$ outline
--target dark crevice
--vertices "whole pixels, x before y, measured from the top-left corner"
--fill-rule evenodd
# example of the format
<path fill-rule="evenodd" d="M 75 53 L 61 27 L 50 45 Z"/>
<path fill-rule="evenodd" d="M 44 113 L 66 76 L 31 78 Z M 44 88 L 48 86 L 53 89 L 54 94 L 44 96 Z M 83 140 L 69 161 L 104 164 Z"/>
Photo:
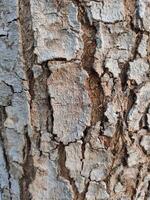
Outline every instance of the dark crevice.
<path fill-rule="evenodd" d="M 83 33 L 82 40 L 83 38 L 84 47 L 82 56 L 81 61 L 81 67 L 85 70 L 86 70 L 89 76 L 88 80 L 87 81 L 87 88 L 92 104 L 91 122 L 91 126 L 92 125 L 96 124 L 96 122 L 100 121 L 102 117 L 102 112 L 103 114 L 101 107 L 102 109 L 103 99 L 103 91 L 101 85 L 101 81 L 98 74 L 94 69 L 95 54 L 97 45 L 97 35 L 96 37 L 97 31 L 97 25 L 94 21 L 92 25 L 87 15 L 86 9 L 85 5 L 78 0 L 75 0 L 73 1 L 78 8 L 78 18 L 81 24 L 81 26 Z"/>
<path fill-rule="evenodd" d="M 25 127 L 24 133 L 25 137 L 26 144 L 24 150 L 24 155 L 23 172 L 24 172 L 22 178 L 20 180 L 20 187 L 21 185 L 20 191 L 21 189 L 20 196 L 21 200 L 31 200 L 32 198 L 32 197 L 29 191 L 29 186 L 32 182 L 34 179 L 36 174 L 36 170 L 34 166 L 34 163 L 33 158 L 31 154 L 31 143 L 30 138 L 28 134 L 28 127 Z"/>
<path fill-rule="evenodd" d="M 126 90 L 128 86 L 127 82 L 128 78 L 128 75 L 129 63 L 125 63 L 125 64 L 120 63 L 119 65 L 121 69 L 121 72 L 119 76 L 120 76 L 121 83 L 122 89 L 122 91 L 126 91 Z"/>
<path fill-rule="evenodd" d="M 143 32 L 142 31 L 138 31 L 138 33 L 137 33 L 134 47 L 132 51 L 133 56 L 132 57 L 130 61 L 132 62 L 133 61 L 137 58 L 137 55 L 139 55 L 138 50 L 138 48 L 140 44 L 143 37 Z"/>
<path fill-rule="evenodd" d="M 128 117 L 129 113 L 136 101 L 137 97 L 133 88 L 132 91 L 131 89 L 128 97 L 127 109 L 125 113 L 124 111 L 124 120 L 126 124 L 127 128 L 128 126 Z"/>
<path fill-rule="evenodd" d="M 147 114 L 148 113 L 150 106 L 149 108 L 150 105 L 148 105 L 143 113 L 143 115 L 139 123 L 140 130 L 141 129 L 147 129 L 145 130 L 149 131 L 149 127 L 148 123 Z"/>
<path fill-rule="evenodd" d="M 87 183 L 86 183 L 84 191 L 80 194 L 80 199 L 78 200 L 85 200 L 86 198 L 86 194 L 87 194 L 90 182 L 90 181 L 89 179 Z"/>
<path fill-rule="evenodd" d="M 144 200 L 147 200 L 150 196 L 150 181 L 148 181 L 148 185 L 146 194 L 145 195 Z"/>
<path fill-rule="evenodd" d="M 35 96 L 34 91 L 34 87 L 35 81 L 32 69 L 29 68 L 27 71 L 27 75 L 29 86 L 29 92 L 31 100 L 30 101 L 30 108 L 32 108 L 32 101 L 33 101 Z"/>
<path fill-rule="evenodd" d="M 33 52 L 34 50 L 34 33 L 32 27 L 32 19 L 30 7 L 30 0 L 19 0 L 19 18 L 20 26 L 22 50 L 25 63 L 25 71 L 27 71 L 32 68 L 34 62 L 36 58 Z"/>
<path fill-rule="evenodd" d="M 34 98 L 34 83 L 35 83 L 32 70 L 32 67 L 34 63 L 35 59 L 34 52 L 33 54 L 34 48 L 34 37 L 32 27 L 32 23 L 31 19 L 32 19 L 31 15 L 30 6 L 30 0 L 19 0 L 18 4 L 19 10 L 19 20 L 21 37 L 22 53 L 24 60 L 24 69 L 26 73 L 28 83 L 29 87 L 30 99 L 30 111 L 32 108 L 32 102 Z M 30 137 L 28 133 L 28 127 L 25 127 L 24 134 L 25 140 L 26 142 L 24 150 L 24 157 L 23 170 L 24 174 L 20 180 L 20 191 L 21 189 L 20 198 L 23 200 L 32 199 L 31 195 L 29 191 L 29 186 L 32 182 L 34 180 L 36 171 L 34 165 L 33 158 L 31 152 L 31 142 Z"/>
<path fill-rule="evenodd" d="M 54 58 L 50 60 L 47 61 L 58 61 L 67 62 L 67 59 L 62 57 L 63 58 L 59 57 L 58 58 Z"/>
<path fill-rule="evenodd" d="M 47 118 L 47 124 L 46 122 L 47 126 L 47 131 L 50 131 L 50 133 L 55 137 L 53 138 L 57 137 L 53 134 L 54 118 L 53 113 L 54 113 L 53 108 L 51 102 L 51 98 L 50 93 L 48 89 L 47 79 L 49 78 L 52 72 L 49 70 L 48 63 L 45 63 L 45 67 L 44 65 L 43 70 L 45 72 L 46 76 L 46 84 L 45 82 L 46 86 L 47 101 L 48 103 L 48 109 L 50 109 L 50 118 L 51 119 Z M 50 130 L 49 129 L 50 126 Z"/>
<path fill-rule="evenodd" d="M 82 163 L 81 172 L 83 169 L 83 165 L 84 163 L 83 162 L 85 157 L 84 153 L 85 155 L 85 150 L 86 142 L 88 141 L 86 141 L 90 128 L 91 127 L 87 127 L 84 131 L 83 137 L 81 138 L 82 142 L 82 148 L 81 146 L 82 152 Z"/>
<path fill-rule="evenodd" d="M 65 145 L 61 142 L 60 141 L 58 149 L 59 157 L 58 161 L 59 167 L 59 176 L 63 177 L 64 178 L 69 181 L 71 186 L 72 186 L 72 189 L 74 193 L 74 199 L 72 200 L 78 200 L 78 199 L 80 200 L 79 195 L 79 193 L 77 187 L 76 187 L 74 179 L 70 177 L 70 174 L 69 169 L 67 169 L 66 165 L 65 167 L 66 158 Z"/>
<path fill-rule="evenodd" d="M 15 19 L 14 19 L 8 22 L 8 24 L 11 24 L 13 22 L 17 22 L 18 20 L 18 18 L 17 18 Z"/>
<path fill-rule="evenodd" d="M 48 91 L 47 80 L 49 77 L 51 73 L 49 70 L 47 66 L 47 62 L 43 62 L 41 66 L 42 68 L 42 72 L 40 76 L 35 79 L 34 88 L 33 90 L 37 92 L 34 95 L 34 105 L 35 103 L 37 107 L 39 112 L 40 124 L 40 130 L 36 130 L 38 129 L 33 125 L 33 128 L 37 136 L 36 140 L 37 142 L 37 149 L 39 150 L 40 156 L 42 155 L 41 144 L 42 141 L 41 140 L 43 130 L 48 132 L 52 132 L 53 122 L 53 113 L 50 101 L 51 100 Z M 46 121 L 44 121 L 43 116 L 43 108 L 44 110 L 44 116 L 46 116 Z M 34 119 L 34 116 L 33 117 Z"/>
<path fill-rule="evenodd" d="M 125 167 L 127 164 L 127 159 L 128 157 L 126 145 L 125 144 L 124 146 L 125 142 L 123 138 L 123 124 L 121 120 L 122 119 L 118 119 L 118 123 L 116 125 L 116 131 L 110 143 L 110 146 L 113 157 L 110 168 L 109 167 L 109 172 L 105 180 L 109 193 L 111 193 L 110 186 L 111 182 L 111 178 L 110 178 L 115 172 L 116 168 L 115 164 L 117 163 L 114 163 L 118 160 L 122 161 L 124 164 Z M 122 139 L 122 143 L 120 142 Z"/>
<path fill-rule="evenodd" d="M 122 148 L 121 146 L 121 150 L 120 147 L 119 144 L 120 146 L 119 139 L 122 138 L 123 128 L 123 123 L 121 117 L 118 119 L 118 121 L 116 125 L 116 131 L 113 137 L 110 145 L 111 151 L 113 154 L 115 159 L 117 158 L 116 154 L 117 155 L 119 154 L 122 149 Z M 120 148 L 120 151 L 119 150 Z"/>
<path fill-rule="evenodd" d="M 139 165 L 138 168 L 138 173 L 136 179 L 135 185 L 135 189 L 137 189 L 140 183 L 141 177 L 141 175 L 142 165 Z M 132 197 L 133 200 L 134 198 L 135 192 Z"/>
<path fill-rule="evenodd" d="M 35 131 L 38 135 L 38 136 L 36 140 L 36 145 L 39 151 L 39 156 L 42 156 L 41 145 L 41 131 L 39 130 L 40 131 L 36 130 Z"/>
<path fill-rule="evenodd" d="M 0 37 L 6 37 L 8 36 L 4 34 L 0 34 Z"/>
<path fill-rule="evenodd" d="M 121 162 L 125 168 L 126 166 L 127 168 L 128 164 L 127 162 L 128 158 L 127 145 L 124 143 L 123 146 L 123 155 L 121 159 Z"/>

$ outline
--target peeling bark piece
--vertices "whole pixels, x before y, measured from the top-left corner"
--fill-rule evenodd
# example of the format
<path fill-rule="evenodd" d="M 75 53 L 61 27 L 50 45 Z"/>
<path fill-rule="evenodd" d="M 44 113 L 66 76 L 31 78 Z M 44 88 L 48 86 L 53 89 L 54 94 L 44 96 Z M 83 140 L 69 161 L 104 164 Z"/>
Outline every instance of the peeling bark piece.
<path fill-rule="evenodd" d="M 106 25 L 102 23 L 99 23 L 99 29 L 97 31 L 97 37 L 100 39 L 101 43 L 100 49 L 98 49 L 101 53 L 101 51 L 105 54 L 107 54 L 110 50 L 110 48 L 112 48 L 114 42 L 112 37 Z M 104 60 L 106 58 L 102 56 L 104 56 L 103 54 L 101 55 Z"/>
<path fill-rule="evenodd" d="M 19 50 L 18 51 L 19 43 L 19 33 L 18 26 L 16 21 L 18 16 L 17 15 L 17 1 L 15 0 L 14 1 L 10 0 L 3 0 L 1 1 L 0 2 L 0 35 L 1 35 L 4 37 L 0 37 L 0 71 L 3 70 L 11 71 L 12 70 L 18 65 L 19 58 L 18 54 Z"/>
<path fill-rule="evenodd" d="M 34 35 L 36 43 L 35 48 L 35 53 L 38 57 L 38 62 L 41 63 L 45 61 L 53 59 L 62 58 L 68 60 L 75 59 L 79 50 L 83 48 L 82 42 L 81 41 L 77 33 L 71 30 L 71 27 L 76 30 L 79 30 L 79 24 L 77 21 L 77 10 L 76 6 L 72 3 L 62 3 L 60 9 L 57 6 L 57 2 L 53 0 L 48 1 L 44 0 L 40 1 L 36 0 L 31 0 L 31 10 L 33 25 L 33 29 L 35 33 Z M 68 16 L 68 18 L 65 17 Z"/>
<path fill-rule="evenodd" d="M 75 180 L 75 183 L 78 189 L 79 193 L 83 192 L 84 190 L 85 181 L 84 177 L 81 177 L 81 176 L 82 162 L 81 163 L 82 157 L 82 141 L 77 141 L 79 142 L 68 144 L 70 145 L 65 147 L 66 155 L 66 163 L 65 163 L 67 168 L 68 168 L 70 172 L 70 176 Z"/>
<path fill-rule="evenodd" d="M 41 66 L 39 65 L 34 65 L 32 68 L 32 69 L 34 76 L 35 79 L 39 77 L 42 73 L 43 71 Z"/>
<path fill-rule="evenodd" d="M 105 67 L 109 69 L 109 70 L 113 75 L 116 79 L 119 75 L 120 73 L 121 72 L 119 67 L 118 64 L 117 60 L 109 59 L 106 61 L 106 63 Z"/>
<path fill-rule="evenodd" d="M 128 32 L 122 33 L 117 37 L 116 36 L 116 40 L 115 44 L 116 48 L 120 49 L 121 50 L 126 50 L 131 51 L 135 44 L 135 41 L 136 35 L 133 31 L 129 31 L 128 29 Z"/>
<path fill-rule="evenodd" d="M 135 104 L 130 111 L 128 117 L 128 126 L 130 131 L 138 131 L 140 127 L 140 121 L 142 117 L 144 114 L 145 110 L 148 106 L 150 102 L 150 82 L 148 82 L 141 88 L 140 88 L 139 92 L 137 94 L 137 99 L 135 103 Z"/>
<path fill-rule="evenodd" d="M 111 94 L 113 87 L 113 79 L 111 78 L 110 77 L 106 72 L 101 79 L 102 80 L 102 84 L 103 90 L 105 94 L 105 96 L 111 96 Z"/>
<path fill-rule="evenodd" d="M 1 21 L 6 22 L 3 24 L 7 25 L 5 24 L 14 20 L 17 19 L 17 1 L 15 0 L 16 1 L 10 0 L 1 0 L 0 4 L 1 20 Z"/>
<path fill-rule="evenodd" d="M 82 158 L 82 148 L 81 150 L 82 143 L 83 142 L 79 141 L 76 143 L 72 143 L 65 147 L 66 153 L 66 166 L 70 171 L 71 178 L 72 176 L 73 178 L 79 175 L 81 170 L 82 164 L 81 160 Z"/>
<path fill-rule="evenodd" d="M 149 79 L 147 75 L 149 71 L 149 64 L 144 61 L 145 60 L 138 58 L 140 59 L 135 60 L 132 62 L 130 62 L 130 68 L 128 73 L 129 77 L 129 79 L 135 80 L 137 83 L 138 84 L 139 84 Z"/>
<path fill-rule="evenodd" d="M 7 155 L 8 153 L 9 160 L 11 163 L 16 162 L 16 163 L 23 164 L 23 151 L 25 143 L 24 136 L 24 135 L 19 134 L 15 131 L 13 129 L 9 129 L 7 128 L 5 132 L 4 139 L 5 137 L 5 144 L 7 151 Z M 13 175 L 17 177 L 18 173 L 19 174 L 22 174 L 22 172 L 20 173 L 19 170 L 20 167 L 17 166 L 16 169 L 15 174 L 12 168 L 12 171 Z"/>
<path fill-rule="evenodd" d="M 105 126 L 104 135 L 109 136 L 107 137 L 112 137 L 114 134 L 116 130 L 116 125 L 118 121 L 118 116 L 117 112 L 118 110 L 114 107 L 116 106 L 110 103 L 108 103 L 106 112 L 105 113 L 106 118 L 107 116 L 108 122 L 107 122 L 103 125 Z"/>
<path fill-rule="evenodd" d="M 90 3 L 91 8 L 90 9 L 92 17 L 94 20 L 101 20 L 101 16 L 102 2 L 98 2 L 92 1 Z"/>
<path fill-rule="evenodd" d="M 75 65 L 69 66 L 68 67 L 66 63 L 66 67 L 57 70 L 52 73 L 48 80 L 48 85 L 49 93 L 51 97 L 51 102 L 53 109 L 54 124 L 53 125 L 53 134 L 57 135 L 57 139 L 65 144 L 69 143 L 81 138 L 86 127 L 90 125 L 91 115 L 91 108 L 90 104 L 91 102 L 88 93 L 86 89 L 86 80 L 88 77 L 87 73 L 82 69 Z"/>
<path fill-rule="evenodd" d="M 32 197 L 33 200 L 40 200 L 44 198 L 44 199 L 63 200 L 70 200 L 74 199 L 73 194 L 73 192 L 70 185 L 68 181 L 60 180 L 62 179 L 57 177 L 58 171 L 57 163 L 53 162 L 47 157 L 46 156 L 38 158 L 39 157 L 35 156 L 34 159 L 35 166 L 37 169 L 36 175 L 34 180 L 30 186 L 29 190 L 30 190 Z"/>
<path fill-rule="evenodd" d="M 12 105 L 7 107 L 6 108 L 7 118 L 4 124 L 5 127 L 14 129 L 15 130 L 19 133 L 24 133 L 24 128 L 29 122 L 29 106 L 25 95 L 20 93 L 21 94 L 17 94 L 17 93 L 13 95 L 12 101 Z"/>
<path fill-rule="evenodd" d="M 138 6 L 138 10 L 139 16 L 142 20 L 144 27 L 144 28 L 146 31 L 150 31 L 150 14 L 149 16 L 150 10 L 150 4 L 149 0 L 138 0 L 137 2 Z"/>
<path fill-rule="evenodd" d="M 68 12 L 68 18 L 69 24 L 74 30 L 79 32 L 81 27 L 81 26 L 78 20 L 78 8 L 72 3 L 71 3 L 67 6 Z"/>
<path fill-rule="evenodd" d="M 110 123 L 110 124 L 114 124 L 115 125 L 117 123 L 118 119 L 118 115 L 116 114 L 117 110 L 116 110 L 114 105 L 112 103 L 108 103 L 106 112 L 105 113 L 105 117 L 106 115 L 108 119 Z"/>
<path fill-rule="evenodd" d="M 106 188 L 106 184 L 103 182 L 100 183 L 94 182 L 91 181 L 88 188 L 88 192 L 86 194 L 86 199 L 89 200 L 108 200 L 109 198 L 109 194 L 107 192 Z"/>
<path fill-rule="evenodd" d="M 135 147 L 137 146 L 132 145 L 132 146 L 128 148 L 128 166 L 131 167 L 132 167 L 139 164 L 139 163 L 143 163 L 144 161 L 144 157 L 143 159 L 142 152 L 137 148 Z"/>
<path fill-rule="evenodd" d="M 150 135 L 146 135 L 144 136 L 143 136 L 141 141 L 140 144 L 144 149 L 147 153 L 149 156 L 150 154 Z"/>
<path fill-rule="evenodd" d="M 94 20 L 100 20 L 104 22 L 108 22 L 113 23 L 117 21 L 122 21 L 124 18 L 124 5 L 123 0 L 106 0 L 102 3 L 103 2 L 96 2 L 92 1 L 91 4 L 91 10 L 92 16 Z"/>
<path fill-rule="evenodd" d="M 0 106 L 6 106 L 10 103 L 12 95 L 12 92 L 10 87 L 3 82 L 0 82 Z"/>
<path fill-rule="evenodd" d="M 8 85 L 12 86 L 14 91 L 15 92 L 19 92 L 17 93 L 22 92 L 23 87 L 22 84 L 21 80 L 18 76 L 17 77 L 15 73 L 9 72 L 11 73 L 7 72 L 1 72 L 0 75 L 0 81 L 2 81 L 6 83 Z"/>
<path fill-rule="evenodd" d="M 108 168 L 110 163 L 111 163 L 111 158 L 109 152 L 107 152 L 103 149 L 96 149 L 98 150 L 91 149 L 89 144 L 86 144 L 86 148 L 84 153 L 83 168 L 81 173 L 83 177 L 89 178 L 90 176 L 91 180 L 98 181 L 102 180 L 106 178 L 108 172 L 107 169 Z"/>
<path fill-rule="evenodd" d="M 140 44 L 139 43 L 138 51 L 142 57 L 146 57 L 147 55 L 148 41 L 148 37 L 149 39 L 148 35 L 143 34 L 143 37 Z"/>
<path fill-rule="evenodd" d="M 91 127 L 91 129 L 89 131 L 90 134 L 87 136 L 91 138 L 87 140 L 89 141 L 89 142 L 92 146 L 92 148 L 96 150 L 101 149 L 105 149 L 105 144 L 104 146 L 103 140 L 101 140 L 99 136 L 100 132 L 100 127 L 101 129 L 100 124 L 100 122 L 97 122 L 95 126 Z"/>
<path fill-rule="evenodd" d="M 115 190 L 114 188 L 115 192 L 116 193 L 124 192 L 125 190 L 125 189 L 121 183 L 119 181 L 115 186 Z"/>

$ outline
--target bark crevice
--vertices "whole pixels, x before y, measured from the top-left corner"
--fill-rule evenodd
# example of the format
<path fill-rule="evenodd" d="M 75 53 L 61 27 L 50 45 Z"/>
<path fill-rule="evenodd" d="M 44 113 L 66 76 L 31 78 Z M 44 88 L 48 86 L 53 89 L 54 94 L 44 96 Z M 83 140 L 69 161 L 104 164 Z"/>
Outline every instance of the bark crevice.
<path fill-rule="evenodd" d="M 77 187 L 76 187 L 74 179 L 70 177 L 70 173 L 68 168 L 67 168 L 65 164 L 66 160 L 66 158 L 65 145 L 61 142 L 60 141 L 58 149 L 59 157 L 58 161 L 59 171 L 59 176 L 63 177 L 64 178 L 69 181 L 70 184 L 72 188 L 74 195 L 74 199 L 72 200 L 80 200 L 79 195 L 79 193 Z"/>
<path fill-rule="evenodd" d="M 35 60 L 34 49 L 34 36 L 32 26 L 32 20 L 31 11 L 30 0 L 19 0 L 18 4 L 19 14 L 19 22 L 20 28 L 22 53 L 24 61 L 24 71 L 26 72 L 26 76 L 28 84 L 30 97 L 30 110 L 32 110 L 32 102 L 34 98 L 35 94 L 34 93 L 34 82 L 35 82 L 32 69 Z M 36 169 L 35 170 L 31 149 L 31 140 L 29 134 L 29 127 L 26 126 L 24 132 L 25 142 L 26 140 L 24 151 L 24 156 L 23 171 L 23 175 L 20 181 L 20 198 L 24 200 L 28 199 L 32 199 L 32 197 L 29 190 L 29 185 L 31 184 L 35 177 Z"/>
<path fill-rule="evenodd" d="M 103 115 L 102 104 L 103 106 L 103 91 L 101 86 L 101 82 L 100 78 L 98 74 L 95 70 L 93 66 L 94 66 L 95 56 L 97 44 L 96 36 L 97 32 L 97 27 L 98 29 L 96 22 L 91 23 L 88 18 L 85 5 L 80 2 L 81 1 L 76 0 L 74 1 L 73 1 L 78 8 L 78 17 L 79 21 L 81 24 L 81 28 L 83 32 L 83 34 L 82 39 L 84 44 L 83 53 L 81 59 L 81 67 L 88 73 L 89 77 L 87 81 L 87 88 L 89 95 L 91 99 L 92 104 L 91 123 L 91 125 L 95 125 L 98 121 L 100 121 Z"/>

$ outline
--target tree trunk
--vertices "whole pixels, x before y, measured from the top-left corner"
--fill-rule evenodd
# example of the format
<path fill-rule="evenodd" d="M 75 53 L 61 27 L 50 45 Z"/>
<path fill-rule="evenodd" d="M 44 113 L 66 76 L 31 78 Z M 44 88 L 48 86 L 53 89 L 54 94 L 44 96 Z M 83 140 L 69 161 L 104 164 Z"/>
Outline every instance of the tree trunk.
<path fill-rule="evenodd" d="M 126 200 L 150 200 L 150 81 L 149 77 L 150 51 L 150 0 L 144 0 L 10 0 L 0 0 L 0 7 L 0 200 Z"/>

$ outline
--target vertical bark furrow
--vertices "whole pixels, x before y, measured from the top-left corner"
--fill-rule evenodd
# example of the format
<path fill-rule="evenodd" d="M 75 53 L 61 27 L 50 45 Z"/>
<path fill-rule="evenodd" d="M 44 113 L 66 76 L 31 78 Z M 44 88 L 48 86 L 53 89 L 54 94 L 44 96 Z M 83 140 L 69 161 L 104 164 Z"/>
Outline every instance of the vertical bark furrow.
<path fill-rule="evenodd" d="M 23 67 L 26 75 L 27 87 L 30 97 L 29 101 L 30 109 L 29 111 L 32 112 L 32 103 L 35 97 L 35 93 L 34 88 L 35 81 L 32 69 L 33 65 L 35 61 L 34 48 L 34 38 L 32 26 L 31 8 L 30 4 L 30 0 L 18 0 L 19 23 L 20 29 L 21 47 L 23 59 Z M 24 153 L 23 174 L 21 179 L 20 180 L 20 199 L 24 200 L 31 199 L 32 199 L 32 196 L 29 190 L 29 186 L 32 182 L 34 179 L 36 171 L 32 154 L 32 150 L 31 133 L 30 134 L 32 127 L 32 117 L 31 120 L 31 125 L 29 120 L 29 124 L 25 127 L 24 132 L 25 144 Z M 31 116 L 31 113 L 28 114 Z"/>

